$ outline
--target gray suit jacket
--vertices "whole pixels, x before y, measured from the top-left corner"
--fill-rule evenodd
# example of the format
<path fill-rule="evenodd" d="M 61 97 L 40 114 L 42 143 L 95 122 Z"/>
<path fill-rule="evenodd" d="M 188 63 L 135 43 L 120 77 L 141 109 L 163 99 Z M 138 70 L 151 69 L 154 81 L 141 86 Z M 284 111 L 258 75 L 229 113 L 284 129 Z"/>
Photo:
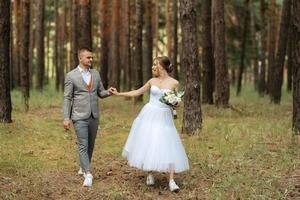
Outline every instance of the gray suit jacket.
<path fill-rule="evenodd" d="M 64 86 L 64 100 L 63 109 L 64 119 L 71 119 L 74 121 L 88 119 L 92 114 L 94 118 L 99 118 L 99 112 L 98 97 L 102 98 L 107 97 L 110 95 L 108 91 L 104 89 L 99 73 L 95 69 L 90 69 L 91 74 L 92 78 L 92 88 L 89 90 L 86 84 L 83 79 L 80 71 L 78 67 L 66 74 Z"/>

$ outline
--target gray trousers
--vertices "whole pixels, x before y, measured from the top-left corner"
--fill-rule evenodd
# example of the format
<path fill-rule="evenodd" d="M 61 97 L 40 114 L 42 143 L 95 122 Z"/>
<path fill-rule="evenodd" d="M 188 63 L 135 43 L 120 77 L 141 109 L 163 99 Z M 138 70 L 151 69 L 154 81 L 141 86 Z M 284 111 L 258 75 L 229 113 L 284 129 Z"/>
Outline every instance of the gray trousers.
<path fill-rule="evenodd" d="M 80 160 L 80 165 L 83 171 L 86 172 L 90 171 L 90 166 L 92 158 L 93 151 L 99 123 L 99 119 L 97 117 L 96 119 L 91 116 L 91 117 L 85 120 L 81 120 L 75 121 L 73 123 L 76 131 L 78 143 L 79 156 Z"/>

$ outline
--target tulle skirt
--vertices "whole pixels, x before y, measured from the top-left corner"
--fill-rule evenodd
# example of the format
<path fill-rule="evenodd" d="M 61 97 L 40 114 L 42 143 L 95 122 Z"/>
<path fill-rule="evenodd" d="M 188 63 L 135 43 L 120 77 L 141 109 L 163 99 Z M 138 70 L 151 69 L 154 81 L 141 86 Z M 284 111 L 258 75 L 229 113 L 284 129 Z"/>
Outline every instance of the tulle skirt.
<path fill-rule="evenodd" d="M 122 155 L 127 158 L 129 165 L 146 171 L 168 172 L 173 169 L 176 173 L 184 171 L 189 169 L 188 159 L 178 133 L 174 124 L 172 112 L 168 107 L 161 107 L 147 103 L 134 121 L 123 151 Z"/>

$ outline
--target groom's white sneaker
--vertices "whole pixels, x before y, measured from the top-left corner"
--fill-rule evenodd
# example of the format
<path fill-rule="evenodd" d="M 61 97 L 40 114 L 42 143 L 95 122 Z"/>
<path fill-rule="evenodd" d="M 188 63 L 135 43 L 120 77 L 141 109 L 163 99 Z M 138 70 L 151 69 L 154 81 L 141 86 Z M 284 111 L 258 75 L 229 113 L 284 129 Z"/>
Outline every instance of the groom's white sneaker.
<path fill-rule="evenodd" d="M 146 183 L 149 187 L 150 186 L 155 184 L 155 180 L 152 174 L 150 174 L 147 176 Z"/>
<path fill-rule="evenodd" d="M 83 185 L 85 187 L 91 187 L 92 185 L 93 178 L 92 174 L 89 173 L 84 175 L 85 179 Z"/>
<path fill-rule="evenodd" d="M 180 189 L 173 179 L 172 178 L 169 182 L 169 188 L 171 192 L 179 192 Z"/>
<path fill-rule="evenodd" d="M 78 172 L 79 175 L 84 175 L 84 173 L 81 167 L 80 168 Z"/>

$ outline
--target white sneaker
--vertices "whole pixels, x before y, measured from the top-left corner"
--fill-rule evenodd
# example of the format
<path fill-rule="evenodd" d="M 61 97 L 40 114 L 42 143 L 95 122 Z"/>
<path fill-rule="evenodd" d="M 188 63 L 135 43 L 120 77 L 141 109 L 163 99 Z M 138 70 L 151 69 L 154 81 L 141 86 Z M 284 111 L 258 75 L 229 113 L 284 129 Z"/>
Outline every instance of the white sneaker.
<path fill-rule="evenodd" d="M 155 180 L 152 174 L 150 174 L 147 176 L 146 183 L 148 186 L 154 185 L 155 181 Z"/>
<path fill-rule="evenodd" d="M 178 192 L 180 189 L 173 179 L 169 181 L 169 188 L 171 192 Z"/>
<path fill-rule="evenodd" d="M 81 167 L 80 168 L 78 172 L 79 175 L 84 175 L 84 173 Z"/>
<path fill-rule="evenodd" d="M 84 176 L 85 178 L 83 185 L 85 187 L 91 187 L 92 185 L 93 178 L 92 174 L 87 174 Z"/>

